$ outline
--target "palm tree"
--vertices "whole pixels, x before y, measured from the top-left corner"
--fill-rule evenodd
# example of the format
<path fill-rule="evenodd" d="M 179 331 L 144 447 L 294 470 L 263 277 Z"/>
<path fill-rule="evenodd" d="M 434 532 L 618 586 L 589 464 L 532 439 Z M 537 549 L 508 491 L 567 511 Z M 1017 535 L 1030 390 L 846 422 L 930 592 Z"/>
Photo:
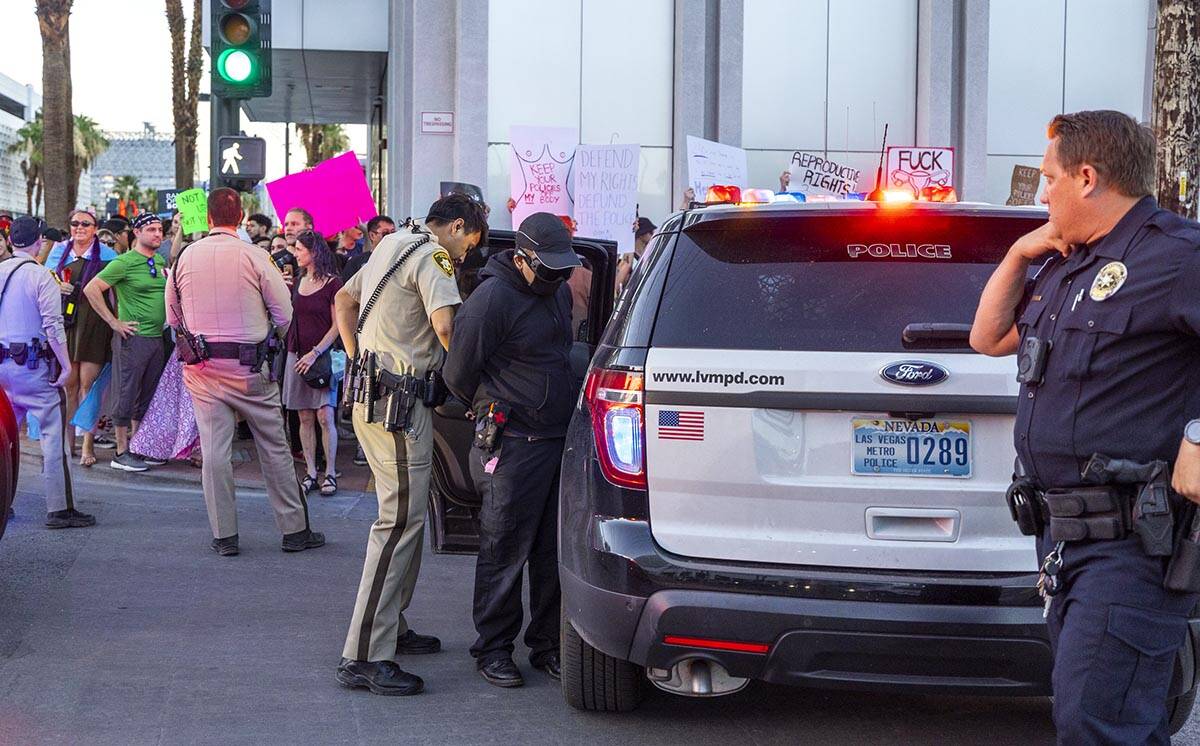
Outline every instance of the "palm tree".
<path fill-rule="evenodd" d="M 141 193 L 141 197 L 135 197 L 138 205 L 143 211 L 152 212 L 157 212 L 157 190 L 151 187 L 146 187 Z"/>
<path fill-rule="evenodd" d="M 189 45 L 185 53 L 185 19 L 181 0 L 165 0 L 167 20 L 171 39 L 172 55 L 172 103 L 175 133 L 175 176 L 177 189 L 191 189 L 194 185 L 198 115 L 199 86 L 202 70 L 201 20 L 202 10 L 202 0 L 193 0 Z"/>
<path fill-rule="evenodd" d="M 77 114 L 74 119 L 74 146 L 73 185 L 77 187 L 81 174 L 93 165 L 96 158 L 108 148 L 109 142 L 94 120 L 89 117 Z M 76 196 L 73 189 L 72 194 L 72 207 Z"/>
<path fill-rule="evenodd" d="M 113 190 L 119 200 L 127 202 L 130 201 L 139 201 L 141 192 L 138 178 L 130 175 L 117 176 L 114 181 Z"/>
<path fill-rule="evenodd" d="M 321 162 L 340 154 L 349 149 L 349 141 L 343 126 L 339 124 L 297 124 L 296 128 L 306 152 L 307 166 L 311 168 Z"/>
<path fill-rule="evenodd" d="M 1191 218 L 1197 216 L 1197 181 L 1200 177 L 1200 150 L 1197 145 L 1200 126 L 1200 33 L 1200 10 L 1194 0 L 1159 0 L 1155 57 L 1155 83 L 1152 122 L 1157 142 L 1156 165 L 1156 191 L 1159 205 Z"/>
<path fill-rule="evenodd" d="M 16 132 L 17 140 L 7 148 L 8 152 L 21 157 L 20 167 L 26 181 L 26 214 L 35 214 L 35 208 L 40 204 L 42 187 L 42 162 L 43 116 L 39 109 L 33 121 L 28 122 Z M 37 200 L 33 199 L 36 191 Z"/>
<path fill-rule="evenodd" d="M 78 183 L 78 177 L 73 179 L 75 159 L 74 146 L 69 34 L 69 19 L 73 0 L 36 0 L 36 9 L 42 42 L 44 115 L 42 171 L 46 192 L 46 216 L 52 221 L 65 221 L 69 210 L 74 207 Z"/>

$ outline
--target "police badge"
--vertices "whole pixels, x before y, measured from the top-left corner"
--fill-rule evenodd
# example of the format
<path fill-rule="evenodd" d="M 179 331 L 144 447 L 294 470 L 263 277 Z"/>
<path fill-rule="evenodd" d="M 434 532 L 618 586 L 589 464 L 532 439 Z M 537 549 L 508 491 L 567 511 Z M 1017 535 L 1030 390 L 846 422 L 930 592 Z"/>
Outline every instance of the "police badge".
<path fill-rule="evenodd" d="M 1101 268 L 1095 277 L 1089 292 L 1090 299 L 1098 302 L 1103 301 L 1115 294 L 1123 285 L 1127 278 L 1127 268 L 1121 261 L 1113 261 Z"/>
<path fill-rule="evenodd" d="M 442 249 L 438 249 L 431 255 L 431 259 L 439 269 L 449 277 L 454 277 L 454 267 L 450 256 L 446 250 Z"/>

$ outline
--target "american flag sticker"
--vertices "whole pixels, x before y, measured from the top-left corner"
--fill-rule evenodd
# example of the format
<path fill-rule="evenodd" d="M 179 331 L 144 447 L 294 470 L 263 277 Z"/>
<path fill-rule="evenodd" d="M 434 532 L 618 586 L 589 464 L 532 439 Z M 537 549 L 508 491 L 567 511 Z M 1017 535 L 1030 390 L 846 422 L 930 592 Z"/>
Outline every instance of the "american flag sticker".
<path fill-rule="evenodd" d="M 669 440 L 704 440 L 705 430 L 704 413 L 699 411 L 661 410 L 658 414 L 658 438 Z"/>

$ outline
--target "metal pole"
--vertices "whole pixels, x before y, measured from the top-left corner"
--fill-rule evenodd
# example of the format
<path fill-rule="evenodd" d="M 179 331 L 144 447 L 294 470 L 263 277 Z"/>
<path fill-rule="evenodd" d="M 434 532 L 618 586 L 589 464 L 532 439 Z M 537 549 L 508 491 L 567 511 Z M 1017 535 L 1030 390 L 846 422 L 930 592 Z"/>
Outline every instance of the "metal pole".
<path fill-rule="evenodd" d="M 210 192 L 215 189 L 226 185 L 221 177 L 222 160 L 219 145 L 219 138 L 223 136 L 237 135 L 240 131 L 240 99 L 229 99 L 213 96 L 210 100 L 211 117 L 210 138 L 210 167 L 209 188 Z"/>
<path fill-rule="evenodd" d="M 285 123 L 285 175 L 290 175 L 290 135 L 291 123 Z"/>

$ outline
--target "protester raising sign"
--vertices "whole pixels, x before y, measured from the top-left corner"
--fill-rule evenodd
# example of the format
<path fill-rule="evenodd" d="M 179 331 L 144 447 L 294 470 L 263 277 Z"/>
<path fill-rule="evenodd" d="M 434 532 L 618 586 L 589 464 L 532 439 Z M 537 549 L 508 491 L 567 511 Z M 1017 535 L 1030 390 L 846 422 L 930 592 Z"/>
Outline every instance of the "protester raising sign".
<path fill-rule="evenodd" d="M 575 155 L 573 190 L 575 205 L 575 218 L 579 236 L 617 241 L 620 253 L 633 252 L 633 235 L 631 226 L 637 217 L 637 198 L 640 149 L 639 145 L 579 145 Z"/>
<path fill-rule="evenodd" d="M 954 159 L 954 150 L 950 147 L 894 147 L 887 147 L 886 158 L 886 176 L 887 188 L 908 188 L 919 194 L 921 190 L 927 187 L 953 187 Z"/>
<path fill-rule="evenodd" d="M 687 140 L 688 186 L 694 190 L 695 200 L 704 201 L 708 188 L 716 184 L 747 188 L 748 182 L 747 156 L 743 149 L 688 135 Z"/>
<path fill-rule="evenodd" d="M 811 194 L 824 194 L 845 197 L 850 193 L 858 191 L 859 169 L 844 165 L 811 153 L 796 151 L 792 156 L 788 169 L 791 177 L 789 184 L 790 190 Z"/>
<path fill-rule="evenodd" d="M 1040 185 L 1041 173 L 1037 167 L 1014 165 L 1011 178 L 1010 195 L 1005 205 L 1034 205 L 1038 189 Z"/>
<path fill-rule="evenodd" d="M 361 224 L 378 214 L 365 174 L 353 151 L 322 162 L 312 169 L 287 176 L 265 184 L 277 215 L 284 216 L 292 208 L 303 208 L 313 216 L 313 227 L 319 234 L 328 235 Z"/>
<path fill-rule="evenodd" d="M 181 223 L 183 234 L 189 234 L 207 231 L 209 227 L 207 219 L 207 196 L 204 190 L 199 188 L 179 192 L 175 197 L 175 201 Z"/>
<path fill-rule="evenodd" d="M 530 213 L 545 212 L 560 216 L 573 216 L 573 200 L 568 188 L 578 140 L 578 131 L 571 128 L 518 126 L 510 128 L 511 155 L 510 164 L 510 195 L 515 204 L 512 215 L 512 224 L 515 230 Z"/>

